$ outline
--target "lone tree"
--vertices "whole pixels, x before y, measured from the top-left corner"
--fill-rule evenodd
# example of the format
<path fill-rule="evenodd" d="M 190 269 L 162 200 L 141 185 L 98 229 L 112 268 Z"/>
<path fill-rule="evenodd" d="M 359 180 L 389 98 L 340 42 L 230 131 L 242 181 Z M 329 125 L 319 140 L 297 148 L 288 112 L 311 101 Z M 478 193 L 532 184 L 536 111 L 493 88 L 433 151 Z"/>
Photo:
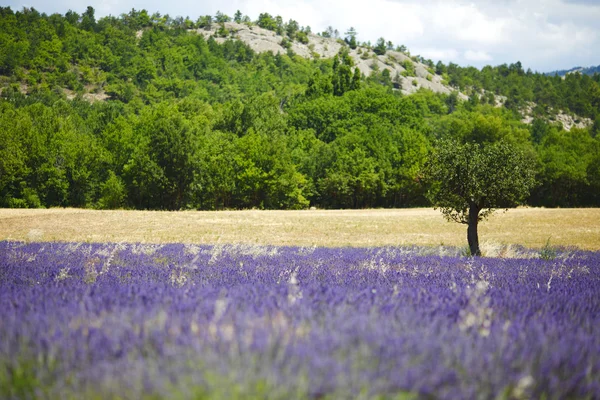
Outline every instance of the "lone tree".
<path fill-rule="evenodd" d="M 358 34 L 355 28 L 351 26 L 345 34 L 345 41 L 349 46 L 352 49 L 356 49 L 356 48 L 358 44 L 356 39 Z"/>
<path fill-rule="evenodd" d="M 519 205 L 528 195 L 535 183 L 535 175 L 534 162 L 519 148 L 503 140 L 498 142 L 482 144 L 476 143 L 463 143 L 450 139 L 439 141 L 425 168 L 426 179 L 432 183 L 429 195 L 435 208 L 439 208 L 447 220 L 469 225 L 466 233 L 471 256 L 480 256 L 478 233 L 478 223 L 486 218 L 497 209 L 505 209 Z"/>

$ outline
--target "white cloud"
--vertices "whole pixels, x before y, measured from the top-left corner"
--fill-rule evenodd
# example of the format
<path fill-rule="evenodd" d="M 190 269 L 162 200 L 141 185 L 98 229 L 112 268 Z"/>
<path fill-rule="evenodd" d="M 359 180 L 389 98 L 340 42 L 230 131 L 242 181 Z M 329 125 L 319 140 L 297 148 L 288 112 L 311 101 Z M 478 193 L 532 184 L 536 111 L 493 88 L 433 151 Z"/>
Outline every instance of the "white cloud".
<path fill-rule="evenodd" d="M 471 2 L 470 6 L 455 2 L 439 2 L 432 5 L 432 7 L 426 10 L 424 16 L 429 26 L 441 31 L 444 35 L 460 42 L 470 42 L 486 44 L 495 44 L 503 41 L 503 28 L 505 24 L 504 20 L 487 15 Z"/>
<path fill-rule="evenodd" d="M 419 54 L 434 60 L 452 61 L 461 65 L 470 64 L 480 67 L 487 63 L 500 64 L 521 61 L 525 68 L 544 71 L 570 67 L 574 65 L 600 65 L 600 54 L 596 49 L 600 48 L 600 8 L 597 0 L 470 0 L 371 0 L 367 2 L 356 0 L 223 0 L 219 2 L 204 0 L 181 0 L 173 3 L 156 0 L 53 0 L 4 0 L 16 11 L 27 5 L 48 13 L 59 12 L 64 14 L 69 8 L 82 13 L 88 4 L 96 9 L 97 16 L 118 15 L 129 12 L 133 8 L 177 16 L 189 16 L 194 19 L 201 15 L 214 14 L 219 10 L 231 15 L 238 9 L 255 20 L 262 11 L 280 15 L 286 20 L 295 19 L 301 25 L 310 25 L 314 32 L 319 32 L 331 25 L 342 33 L 352 26 L 357 29 L 359 41 L 375 41 L 380 37 L 408 47 L 412 54 Z"/>
<path fill-rule="evenodd" d="M 494 58 L 487 53 L 483 51 L 479 51 L 467 50 L 464 55 L 464 58 L 467 60 L 476 62 L 485 61 L 490 61 Z"/>
<path fill-rule="evenodd" d="M 449 48 L 425 48 L 421 50 L 420 55 L 428 59 L 437 60 L 441 60 L 445 62 L 456 60 L 460 58 L 460 52 L 455 49 Z"/>

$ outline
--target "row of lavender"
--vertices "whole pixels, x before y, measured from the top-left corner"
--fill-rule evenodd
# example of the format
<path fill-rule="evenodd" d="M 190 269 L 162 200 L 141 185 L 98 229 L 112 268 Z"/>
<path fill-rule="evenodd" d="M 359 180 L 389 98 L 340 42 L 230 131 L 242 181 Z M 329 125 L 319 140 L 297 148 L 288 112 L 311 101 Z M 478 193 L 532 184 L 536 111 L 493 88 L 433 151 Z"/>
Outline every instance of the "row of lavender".
<path fill-rule="evenodd" d="M 318 398 L 370 398 L 374 396 L 430 397 L 444 399 L 471 398 L 600 398 L 600 252 L 560 253 L 556 259 L 472 259 L 455 256 L 423 255 L 420 249 L 392 248 L 344 249 L 178 245 L 38 243 L 0 242 L 0 397 L 71 398 L 96 396 L 102 398 Z"/>

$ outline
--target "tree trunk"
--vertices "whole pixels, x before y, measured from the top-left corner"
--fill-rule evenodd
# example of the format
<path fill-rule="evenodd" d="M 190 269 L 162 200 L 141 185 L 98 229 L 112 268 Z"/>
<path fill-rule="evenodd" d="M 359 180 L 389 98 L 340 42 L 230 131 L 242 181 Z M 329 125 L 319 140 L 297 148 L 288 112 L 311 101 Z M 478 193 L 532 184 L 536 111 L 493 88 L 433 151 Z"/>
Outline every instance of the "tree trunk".
<path fill-rule="evenodd" d="M 481 256 L 481 252 L 479 247 L 478 232 L 477 230 L 478 226 L 478 215 L 480 210 L 477 206 L 472 204 L 469 209 L 468 226 L 467 234 L 467 238 L 471 256 Z"/>

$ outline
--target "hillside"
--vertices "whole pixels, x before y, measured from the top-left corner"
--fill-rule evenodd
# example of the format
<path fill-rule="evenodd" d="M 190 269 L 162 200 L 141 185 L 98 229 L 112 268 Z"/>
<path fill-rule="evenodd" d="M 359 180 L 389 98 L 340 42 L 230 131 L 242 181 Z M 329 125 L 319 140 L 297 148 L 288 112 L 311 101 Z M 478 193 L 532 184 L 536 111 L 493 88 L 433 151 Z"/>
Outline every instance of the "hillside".
<path fill-rule="evenodd" d="M 275 54 L 286 54 L 288 50 L 302 57 L 311 59 L 332 58 L 348 45 L 339 39 L 325 37 L 311 33 L 307 34 L 307 44 L 296 41 L 289 42 L 289 49 L 282 45 L 285 36 L 279 35 L 275 32 L 256 26 L 233 22 L 227 22 L 222 25 L 230 34 L 226 37 L 219 37 L 219 32 L 221 25 L 215 24 L 209 29 L 204 28 L 194 31 L 206 38 L 215 37 L 217 42 L 221 44 L 230 39 L 240 40 L 256 52 L 261 53 L 269 51 Z M 362 74 L 369 76 L 375 71 L 388 70 L 396 88 L 401 90 L 403 94 L 412 94 L 423 88 L 439 93 L 450 94 L 455 89 L 443 83 L 443 77 L 435 73 L 434 69 L 422 63 L 416 58 L 412 58 L 399 51 L 387 50 L 384 55 L 377 55 L 371 48 L 360 46 L 355 49 L 349 49 L 349 55 L 353 60 L 355 67 L 359 69 Z M 466 95 L 460 94 L 461 99 L 467 99 Z M 407 68 L 406 63 L 411 66 Z"/>
<path fill-rule="evenodd" d="M 594 66 L 583 68 L 585 67 L 576 67 L 566 70 L 558 70 L 546 73 L 545 75 L 549 76 L 553 76 L 557 75 L 563 77 L 568 74 L 579 73 L 583 75 L 587 75 L 592 76 L 595 74 L 600 74 L 600 65 L 598 66 Z"/>
<path fill-rule="evenodd" d="M 7 7 L 0 9 L 0 207 L 39 207 L 68 206 L 94 208 L 181 209 L 264 208 L 268 209 L 406 207 L 429 205 L 428 184 L 421 175 L 430 152 L 441 138 L 478 142 L 509 141 L 527 153 L 536 167 L 538 183 L 527 204 L 559 207 L 600 205 L 600 76 L 570 74 L 563 79 L 525 71 L 519 63 L 474 69 L 424 59 L 381 38 L 376 45 L 358 42 L 354 34 L 341 38 L 326 32 L 316 35 L 292 20 L 286 23 L 264 12 L 255 22 L 246 16 L 236 15 L 237 22 L 224 15 L 202 16 L 196 21 L 133 10 L 124 16 L 96 19 L 90 6 L 82 15 L 73 12 L 48 16 L 30 8 L 15 12 Z"/>
<path fill-rule="evenodd" d="M 431 60 L 428 65 L 420 61 L 420 57 L 411 57 L 402 52 L 388 49 L 383 55 L 376 54 L 371 47 L 357 45 L 356 49 L 349 49 L 343 40 L 310 33 L 306 34 L 306 43 L 287 40 L 286 36 L 256 25 L 229 21 L 194 30 L 192 30 L 208 39 L 213 37 L 220 45 L 231 39 L 241 41 L 258 53 L 271 52 L 275 54 L 285 54 L 289 51 L 302 57 L 310 59 L 333 58 L 344 48 L 349 50 L 348 54 L 352 59 L 355 67 L 365 76 L 369 76 L 375 72 L 388 70 L 395 90 L 399 90 L 404 94 L 409 95 L 424 89 L 448 95 L 456 91 L 460 100 L 467 100 L 471 98 L 449 85 L 448 78 L 435 73 Z M 591 118 L 585 118 L 562 109 L 554 110 L 549 108 L 548 120 L 561 124 L 567 132 L 573 128 L 584 128 L 592 126 L 594 122 Z M 522 116 L 521 122 L 531 124 L 536 117 L 537 104 L 529 100 L 515 110 Z M 471 91 L 471 97 L 478 96 L 478 101 L 494 94 L 482 88 L 478 94 L 471 86 L 465 88 Z M 497 107 L 503 106 L 509 98 L 498 94 L 494 100 Z M 569 72 L 579 71 L 588 75 L 593 75 L 594 68 L 583 69 L 578 67 Z M 142 35 L 144 31 L 139 31 L 137 35 Z M 228 33 L 222 36 L 223 31 Z"/>

